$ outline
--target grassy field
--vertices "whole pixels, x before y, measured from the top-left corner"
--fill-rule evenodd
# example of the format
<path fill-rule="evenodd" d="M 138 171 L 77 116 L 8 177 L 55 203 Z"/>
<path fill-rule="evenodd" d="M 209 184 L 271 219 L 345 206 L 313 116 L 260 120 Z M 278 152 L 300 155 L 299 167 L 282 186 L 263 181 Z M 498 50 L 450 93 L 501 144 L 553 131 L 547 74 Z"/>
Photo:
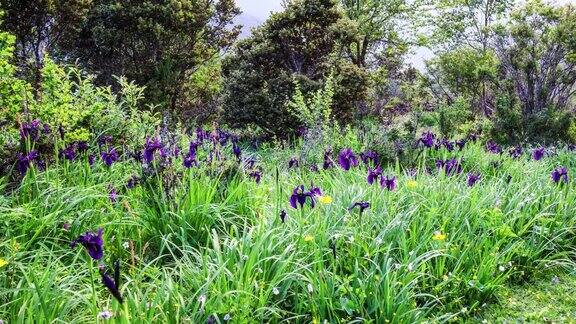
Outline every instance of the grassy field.
<path fill-rule="evenodd" d="M 317 169 L 301 161 L 289 167 L 290 158 L 298 155 L 299 149 L 243 149 L 240 163 L 233 153 L 235 144 L 205 141 L 196 148 L 194 156 L 184 149 L 184 157 L 148 145 L 140 163 L 126 152 L 107 167 L 108 155 L 97 156 L 92 166 L 88 153 L 78 153 L 73 162 L 63 157 L 51 162 L 44 172 L 32 166 L 17 187 L 3 179 L 4 194 L 0 199 L 0 319 L 8 323 L 43 322 L 89 323 L 108 319 L 118 322 L 220 323 L 271 322 L 333 323 L 350 322 L 399 323 L 516 319 L 535 320 L 552 319 L 562 322 L 574 319 L 574 299 L 553 299 L 562 290 L 567 297 L 574 286 L 574 277 L 562 275 L 559 284 L 548 284 L 556 271 L 574 267 L 576 196 L 574 180 L 554 182 L 550 174 L 559 166 L 567 167 L 569 177 L 576 173 L 576 154 L 565 149 L 549 150 L 544 158 L 536 162 L 528 149 L 518 157 L 487 152 L 484 145 L 469 142 L 463 150 L 423 149 L 411 168 L 392 163 L 384 167 L 372 185 L 366 179 L 374 164 L 351 160 L 340 161 L 337 152 L 331 157 L 335 167 Z M 98 229 L 102 229 L 102 251 L 98 251 Z M 457 164 L 439 164 L 437 160 L 457 159 Z M 111 151 L 102 145 L 96 154 Z M 349 171 L 340 167 L 348 161 L 351 165 Z M 476 182 L 470 180 L 470 174 L 481 176 Z M 73 247 L 69 244 L 80 237 L 79 244 Z M 549 313 L 542 305 L 554 308 Z"/>

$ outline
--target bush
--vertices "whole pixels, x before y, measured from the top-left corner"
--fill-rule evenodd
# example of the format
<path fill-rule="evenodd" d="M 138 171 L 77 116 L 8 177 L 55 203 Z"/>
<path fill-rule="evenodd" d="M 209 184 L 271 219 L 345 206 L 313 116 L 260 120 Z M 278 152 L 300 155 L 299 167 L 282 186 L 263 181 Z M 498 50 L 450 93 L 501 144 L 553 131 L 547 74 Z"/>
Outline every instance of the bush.
<path fill-rule="evenodd" d="M 238 43 L 233 54 L 226 58 L 223 63 L 224 88 L 223 95 L 224 120 L 232 127 L 238 128 L 255 125 L 269 135 L 288 136 L 296 130 L 302 123 L 288 112 L 287 105 L 295 90 L 293 79 L 297 80 L 303 93 L 319 90 L 332 70 L 335 75 L 333 116 L 342 123 L 350 123 L 353 119 L 357 103 L 365 97 L 368 79 L 366 72 L 339 54 L 342 48 L 349 46 L 355 37 L 356 27 L 350 20 L 346 18 L 333 0 L 304 0 L 290 4 L 284 12 L 273 15 L 261 28 L 255 31 L 252 37 Z"/>

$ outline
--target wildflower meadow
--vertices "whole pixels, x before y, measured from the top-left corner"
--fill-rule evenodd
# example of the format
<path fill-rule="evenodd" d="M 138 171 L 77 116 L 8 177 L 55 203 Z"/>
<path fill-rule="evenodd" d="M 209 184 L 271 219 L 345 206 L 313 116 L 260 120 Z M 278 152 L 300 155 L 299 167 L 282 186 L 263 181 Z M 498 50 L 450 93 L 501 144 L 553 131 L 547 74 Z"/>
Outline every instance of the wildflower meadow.
<path fill-rule="evenodd" d="M 0 324 L 121 323 L 219 324 L 270 323 L 336 324 L 343 323 L 576 323 L 576 0 L 0 0 Z"/>

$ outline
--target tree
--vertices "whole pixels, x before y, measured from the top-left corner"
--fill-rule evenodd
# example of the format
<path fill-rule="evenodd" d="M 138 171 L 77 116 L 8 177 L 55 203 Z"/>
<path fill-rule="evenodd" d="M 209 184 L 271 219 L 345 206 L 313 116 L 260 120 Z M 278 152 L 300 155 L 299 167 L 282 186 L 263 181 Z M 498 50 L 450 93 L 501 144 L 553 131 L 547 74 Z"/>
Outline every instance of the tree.
<path fill-rule="evenodd" d="M 173 0 L 169 1 L 139 0 L 126 0 L 121 2 L 113 0 L 94 0 L 94 5 L 76 40 L 69 42 L 65 48 L 70 58 L 78 58 L 91 71 L 98 73 L 98 83 L 113 84 L 113 75 L 122 75 L 147 87 L 146 95 L 148 99 L 166 108 L 165 112 L 174 113 L 182 96 L 186 84 L 196 70 L 222 54 L 235 40 L 240 31 L 239 26 L 232 26 L 233 18 L 240 13 L 233 0 Z"/>
<path fill-rule="evenodd" d="M 353 62 L 359 66 L 365 66 L 375 63 L 376 57 L 373 57 L 379 52 L 388 53 L 392 52 L 394 56 L 400 56 L 405 53 L 408 49 L 406 38 L 409 37 L 410 30 L 399 30 L 399 27 L 408 20 L 409 13 L 415 11 L 415 6 L 410 5 L 407 0 L 391 0 L 387 1 L 375 0 L 342 0 L 342 4 L 349 18 L 356 22 L 358 26 L 359 36 L 348 49 Z"/>
<path fill-rule="evenodd" d="M 576 81 L 576 12 L 575 7 L 571 6 L 556 8 L 536 0 L 530 2 L 524 7 L 514 12 L 509 25 L 500 27 L 495 41 L 496 49 L 501 62 L 504 76 L 513 81 L 518 96 L 522 104 L 523 115 L 527 116 L 538 113 L 551 106 L 565 107 L 570 99 L 576 92 L 574 88 Z"/>
<path fill-rule="evenodd" d="M 478 90 L 467 94 L 472 107 L 477 107 L 477 111 L 485 115 L 491 115 L 494 108 L 494 101 L 495 85 L 491 83 L 498 63 L 494 58 L 493 48 L 490 42 L 494 25 L 506 16 L 514 2 L 510 0 L 434 0 L 432 8 L 427 16 L 429 29 L 428 43 L 434 47 L 439 59 L 430 63 L 429 68 L 432 83 L 442 90 L 442 94 L 452 101 L 454 97 L 450 92 L 460 96 L 459 90 L 462 86 Z M 458 87 L 450 88 L 456 84 L 452 82 L 441 84 L 445 80 L 455 80 L 468 82 L 467 86 L 458 81 Z M 456 65 L 465 70 L 454 68 Z"/>
<path fill-rule="evenodd" d="M 329 74 L 333 71 L 335 78 L 335 86 L 333 114 L 338 121 L 346 123 L 353 120 L 356 105 L 366 95 L 367 77 L 364 69 L 354 64 L 345 54 L 347 49 L 357 37 L 357 30 L 355 24 L 345 17 L 334 0 L 297 0 L 288 3 L 284 12 L 275 14 L 249 38 L 239 42 L 231 55 L 225 58 L 223 65 L 224 86 L 223 101 L 225 119 L 231 126 L 240 127 L 247 125 L 255 125 L 268 134 L 287 135 L 299 126 L 298 120 L 287 111 L 287 104 L 294 91 L 294 80 L 298 81 L 304 93 L 319 89 Z"/>
<path fill-rule="evenodd" d="M 8 31 L 16 37 L 15 55 L 18 66 L 33 82 L 37 95 L 41 81 L 41 70 L 43 66 L 45 56 L 53 53 L 60 42 L 65 40 L 71 36 L 85 19 L 93 0 L 0 0 L 0 10 L 5 12 L 4 20 L 0 26 L 4 30 Z"/>

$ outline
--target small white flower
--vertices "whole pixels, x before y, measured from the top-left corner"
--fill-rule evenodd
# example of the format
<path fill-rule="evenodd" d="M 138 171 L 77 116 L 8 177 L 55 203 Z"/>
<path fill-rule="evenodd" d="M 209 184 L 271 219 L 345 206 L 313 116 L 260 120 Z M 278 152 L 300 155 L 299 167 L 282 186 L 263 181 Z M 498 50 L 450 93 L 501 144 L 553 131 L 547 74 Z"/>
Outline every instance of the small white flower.
<path fill-rule="evenodd" d="M 465 313 L 469 312 L 468 311 L 467 307 L 463 307 L 461 311 L 461 312 L 465 314 Z"/>
<path fill-rule="evenodd" d="M 403 266 L 399 263 L 395 263 L 394 266 L 395 269 L 397 270 L 401 268 Z"/>
<path fill-rule="evenodd" d="M 377 237 L 379 238 L 376 238 L 376 245 L 380 245 L 384 242 L 383 241 L 381 237 Z"/>
<path fill-rule="evenodd" d="M 128 241 L 125 241 L 122 245 L 124 249 L 127 249 L 125 250 L 129 249 L 130 245 Z"/>
<path fill-rule="evenodd" d="M 468 283 L 470 287 L 471 285 L 471 287 L 475 286 L 475 281 L 474 280 L 470 280 Z"/>
<path fill-rule="evenodd" d="M 246 254 L 242 255 L 242 260 L 246 261 L 247 259 L 248 261 L 248 256 L 249 255 Z"/>
<path fill-rule="evenodd" d="M 409 252 L 409 256 L 411 256 L 416 252 L 412 250 L 412 251 Z"/>
<path fill-rule="evenodd" d="M 277 287 L 273 287 L 272 292 L 274 295 L 279 295 L 280 293 L 279 289 Z"/>
<path fill-rule="evenodd" d="M 203 294 L 198 297 L 198 301 L 200 304 L 200 310 L 203 311 L 207 298 L 206 295 Z"/>
<path fill-rule="evenodd" d="M 407 267 L 408 269 L 408 271 L 413 271 L 414 269 L 414 265 L 411 263 L 409 263 Z"/>
<path fill-rule="evenodd" d="M 255 289 L 259 289 L 259 285 L 257 281 L 255 279 L 254 283 Z"/>
<path fill-rule="evenodd" d="M 108 320 L 109 319 L 113 316 L 112 312 L 108 310 L 104 310 L 98 314 L 98 317 L 104 320 Z"/>
<path fill-rule="evenodd" d="M 352 243 L 354 242 L 354 236 L 350 236 L 349 238 L 349 242 Z"/>
<path fill-rule="evenodd" d="M 551 280 L 551 283 L 556 285 L 560 283 L 560 278 L 557 276 L 553 276 Z"/>
<path fill-rule="evenodd" d="M 228 314 L 225 314 L 224 319 L 223 317 L 224 321 L 229 321 L 231 318 L 230 314 L 226 313 Z"/>
<path fill-rule="evenodd" d="M 499 271 L 502 272 L 503 272 L 507 269 L 502 265 L 499 266 Z"/>
<path fill-rule="evenodd" d="M 307 288 L 308 292 L 311 293 L 313 292 L 313 285 L 310 283 L 308 283 Z"/>

